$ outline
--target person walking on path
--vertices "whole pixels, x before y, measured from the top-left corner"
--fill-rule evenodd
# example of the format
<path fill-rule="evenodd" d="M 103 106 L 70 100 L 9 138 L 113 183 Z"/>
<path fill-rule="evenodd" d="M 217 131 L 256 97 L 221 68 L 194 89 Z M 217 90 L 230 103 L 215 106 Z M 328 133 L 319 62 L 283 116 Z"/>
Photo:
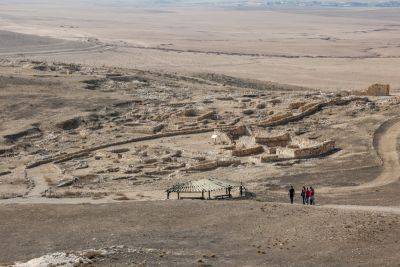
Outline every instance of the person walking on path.
<path fill-rule="evenodd" d="M 307 186 L 306 193 L 306 203 L 309 204 L 310 204 L 310 200 L 311 192 L 309 188 Z"/>
<path fill-rule="evenodd" d="M 315 195 L 314 197 L 315 192 L 313 187 L 310 187 L 310 205 L 315 205 Z"/>
<path fill-rule="evenodd" d="M 306 188 L 303 186 L 301 193 L 302 203 L 304 206 L 306 203 Z"/>
<path fill-rule="evenodd" d="M 289 191 L 289 195 L 291 204 L 295 203 L 294 202 L 295 190 L 291 184 Z"/>

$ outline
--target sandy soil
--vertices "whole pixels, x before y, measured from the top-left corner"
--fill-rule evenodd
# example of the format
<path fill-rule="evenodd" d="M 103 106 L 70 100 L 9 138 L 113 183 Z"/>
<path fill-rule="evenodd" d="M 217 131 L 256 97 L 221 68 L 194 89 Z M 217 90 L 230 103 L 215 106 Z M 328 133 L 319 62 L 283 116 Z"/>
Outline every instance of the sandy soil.
<path fill-rule="evenodd" d="M 0 5 L 0 226 L 0 265 L 11 265 L 17 262 L 68 261 L 69 257 L 85 266 L 258 266 L 395 266 L 399 261 L 400 183 L 399 179 L 400 121 L 400 81 L 398 76 L 400 15 L 397 9 L 278 9 L 274 10 L 178 7 L 139 8 L 128 5 L 92 5 L 88 2 L 37 1 L 2 1 Z M 174 200 L 165 201 L 165 190 L 175 184 L 210 177 L 244 183 L 248 191 L 247 198 L 223 201 Z M 273 149 L 319 146 L 328 140 L 335 140 L 334 150 L 307 158 L 283 158 L 278 162 L 262 162 L 262 156 L 281 155 Z M 281 145 L 262 144 L 262 155 L 234 156 L 233 151 L 253 147 L 257 132 L 269 137 L 275 134 L 288 134 L 291 142 Z M 310 114 L 290 122 L 262 125 L 267 121 L 286 114 L 301 114 L 303 106 L 318 104 L 318 108 Z M 361 95 L 351 89 L 364 90 L 374 82 L 391 84 L 391 96 Z M 304 185 L 316 187 L 317 206 L 300 206 L 299 189 Z M 247 133 L 220 143 L 213 141 L 211 136 L 239 131 L 237 125 L 245 125 Z M 296 205 L 288 205 L 288 185 L 296 187 Z M 211 169 L 195 169 L 209 162 L 220 162 Z"/>
<path fill-rule="evenodd" d="M 0 257 L 3 261 L 25 260 L 55 251 L 82 250 L 89 248 L 101 248 L 122 245 L 132 249 L 140 249 L 144 252 L 121 252 L 121 254 L 103 258 L 96 262 L 95 266 L 122 265 L 166 265 L 170 266 L 205 265 L 219 266 L 232 265 L 258 265 L 281 266 L 289 263 L 297 266 L 318 265 L 335 265 L 392 266 L 398 263 L 398 255 L 399 215 L 361 211 L 353 211 L 249 202 L 209 202 L 189 200 L 185 201 L 147 202 L 114 205 L 42 206 L 35 205 L 11 206 L 0 206 L 2 222 L 1 239 L 10 242 L 1 242 Z M 41 222 L 32 224 L 32 220 Z"/>
<path fill-rule="evenodd" d="M 302 128 L 306 137 L 316 140 L 335 139 L 340 150 L 326 156 L 303 160 L 285 165 L 252 163 L 252 157 L 242 158 L 243 164 L 198 172 L 186 172 L 180 162 L 194 165 L 198 157 L 218 157 L 227 154 L 210 142 L 210 132 L 174 136 L 103 147 L 61 163 L 52 162 L 28 169 L 23 168 L 36 160 L 78 151 L 98 145 L 143 135 L 124 125 L 131 123 L 130 116 L 137 114 L 150 125 L 158 114 L 168 113 L 172 105 L 175 114 L 193 107 L 188 98 L 202 111 L 206 107 L 216 109 L 222 120 L 229 122 L 232 116 L 242 118 L 242 110 L 252 106 L 245 96 L 256 93 L 256 102 L 282 99 L 256 116 L 246 117 L 246 124 L 264 117 L 271 110 L 287 110 L 287 105 L 311 94 L 318 99 L 325 99 L 327 95 L 306 88 L 250 81 L 231 77 L 187 76 L 126 69 L 113 69 L 63 64 L 48 65 L 33 61 L 3 61 L 1 84 L 2 118 L 1 137 L 16 136 L 14 141 L 3 143 L 2 169 L 11 172 L 0 177 L 2 197 L 0 201 L 1 239 L 10 241 L 0 249 L 2 262 L 22 262 L 41 257 L 61 260 L 65 252 L 83 255 L 89 250 L 107 251 L 89 259 L 95 266 L 155 264 L 172 265 L 213 265 L 246 264 L 252 266 L 262 264 L 283 265 L 282 259 L 297 265 L 391 265 L 397 262 L 399 202 L 398 157 L 398 106 L 396 97 L 369 97 L 369 100 L 325 108 L 303 120 L 274 128 L 292 133 Z M 165 189 L 176 183 L 206 177 L 213 177 L 244 182 L 252 194 L 252 200 L 223 201 L 165 200 Z M 304 184 L 313 184 L 317 189 L 317 207 L 287 206 L 286 188 L 290 183 L 299 188 Z M 192 127 L 198 123 L 168 114 L 166 131 L 184 122 Z M 127 82 L 112 82 L 110 72 L 125 72 Z M 69 119 L 79 116 L 94 119 L 103 127 L 88 121 L 76 125 Z M 65 187 L 56 187 L 59 183 L 77 175 L 81 182 Z M 138 176 L 126 176 L 125 171 L 141 165 L 145 168 Z M 148 176 L 144 173 L 156 173 L 168 166 L 178 166 L 179 170 Z M 128 100 L 147 103 L 145 107 L 135 110 L 135 106 L 127 105 Z M 178 149 L 183 151 L 180 159 L 167 158 Z M 225 101 L 227 90 L 236 100 Z M 210 120 L 205 127 L 212 127 L 217 121 Z M 166 156 L 167 161 L 153 160 L 154 156 L 162 159 Z M 205 93 L 212 101 L 203 101 Z M 153 164 L 142 165 L 148 158 Z M 159 105 L 159 99 L 167 104 Z"/>
<path fill-rule="evenodd" d="M 39 4 L 34 2 L 16 5 L 2 3 L 0 29 L 16 32 L 73 40 L 95 40 L 100 43 L 111 45 L 114 49 L 108 52 L 88 51 L 71 55 L 55 54 L 46 54 L 38 57 L 49 61 L 77 62 L 92 65 L 122 66 L 132 68 L 186 72 L 191 71 L 217 72 L 240 77 L 308 86 L 326 90 L 335 89 L 363 88 L 374 82 L 389 82 L 397 89 L 400 85 L 395 67 L 399 64 L 400 49 L 397 45 L 400 18 L 396 9 L 337 9 L 323 9 L 245 10 L 186 8 L 175 8 L 144 9 L 126 6 L 97 6 L 75 3 L 68 6 L 61 2 L 43 1 Z M 12 49 L 9 53 L 18 53 Z"/>

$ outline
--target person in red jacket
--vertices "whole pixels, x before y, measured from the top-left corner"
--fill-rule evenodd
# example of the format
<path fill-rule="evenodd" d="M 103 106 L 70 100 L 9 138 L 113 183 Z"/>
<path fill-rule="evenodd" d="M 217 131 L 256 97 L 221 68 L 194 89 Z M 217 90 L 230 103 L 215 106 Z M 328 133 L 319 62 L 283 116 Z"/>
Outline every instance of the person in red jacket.
<path fill-rule="evenodd" d="M 306 193 L 306 203 L 309 204 L 310 204 L 310 202 L 311 192 L 309 188 L 307 186 Z"/>
<path fill-rule="evenodd" d="M 310 205 L 315 205 L 315 195 L 314 197 L 315 192 L 313 187 L 310 187 Z"/>

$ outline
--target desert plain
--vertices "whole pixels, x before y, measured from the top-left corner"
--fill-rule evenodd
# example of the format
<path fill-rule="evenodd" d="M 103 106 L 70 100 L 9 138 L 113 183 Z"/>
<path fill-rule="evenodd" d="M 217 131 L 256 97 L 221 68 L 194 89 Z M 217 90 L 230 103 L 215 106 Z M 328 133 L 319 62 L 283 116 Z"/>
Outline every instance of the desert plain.
<path fill-rule="evenodd" d="M 338 8 L 290 6 L 268 8 L 255 5 L 202 5 L 183 1 L 179 4 L 133 4 L 127 1 L 1 1 L 0 6 L 0 241 L 0 266 L 257 266 L 398 266 L 400 258 L 400 181 L 399 143 L 400 137 L 400 13 L 398 8 Z M 232 199 L 216 200 L 222 192 L 211 192 L 212 200 L 178 199 L 174 192 L 168 200 L 166 190 L 177 185 L 201 179 L 217 179 L 246 186 L 246 193 L 240 198 L 236 189 Z M 302 186 L 313 186 L 316 191 L 316 205 L 302 205 L 300 195 Z M 295 204 L 289 204 L 288 189 L 291 184 L 296 189 Z"/>

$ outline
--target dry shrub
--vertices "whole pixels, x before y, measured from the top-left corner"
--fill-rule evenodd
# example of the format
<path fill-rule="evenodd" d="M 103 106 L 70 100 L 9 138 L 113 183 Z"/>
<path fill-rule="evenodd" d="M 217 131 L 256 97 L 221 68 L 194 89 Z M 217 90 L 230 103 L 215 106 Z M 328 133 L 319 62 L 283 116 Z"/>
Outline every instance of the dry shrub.
<path fill-rule="evenodd" d="M 80 197 L 82 196 L 82 192 L 74 191 L 67 190 L 62 193 L 62 197 Z"/>
<path fill-rule="evenodd" d="M 4 194 L 0 194 L 0 199 L 8 199 L 20 197 L 24 196 L 22 194 L 14 193 L 6 193 Z M 2 266 L 1 264 L 0 266 Z"/>
<path fill-rule="evenodd" d="M 115 200 L 122 201 L 130 200 L 125 194 L 121 193 L 116 193 L 116 197 L 112 198 Z"/>
<path fill-rule="evenodd" d="M 100 199 L 108 195 L 108 193 L 106 192 L 95 192 L 91 194 L 92 199 Z"/>
<path fill-rule="evenodd" d="M 92 250 L 90 251 L 86 251 L 82 253 L 82 256 L 86 258 L 91 259 L 98 258 L 103 256 L 101 252 L 99 251 Z"/>
<path fill-rule="evenodd" d="M 50 186 L 54 186 L 57 184 L 53 181 L 52 180 L 50 177 L 45 177 L 45 180 L 49 187 Z"/>
<path fill-rule="evenodd" d="M 57 192 L 53 193 L 48 196 L 48 198 L 81 198 L 90 197 L 94 199 L 98 199 L 103 198 L 103 197 L 108 195 L 108 193 L 106 192 L 87 192 L 77 191 L 65 190 L 67 191 Z"/>

